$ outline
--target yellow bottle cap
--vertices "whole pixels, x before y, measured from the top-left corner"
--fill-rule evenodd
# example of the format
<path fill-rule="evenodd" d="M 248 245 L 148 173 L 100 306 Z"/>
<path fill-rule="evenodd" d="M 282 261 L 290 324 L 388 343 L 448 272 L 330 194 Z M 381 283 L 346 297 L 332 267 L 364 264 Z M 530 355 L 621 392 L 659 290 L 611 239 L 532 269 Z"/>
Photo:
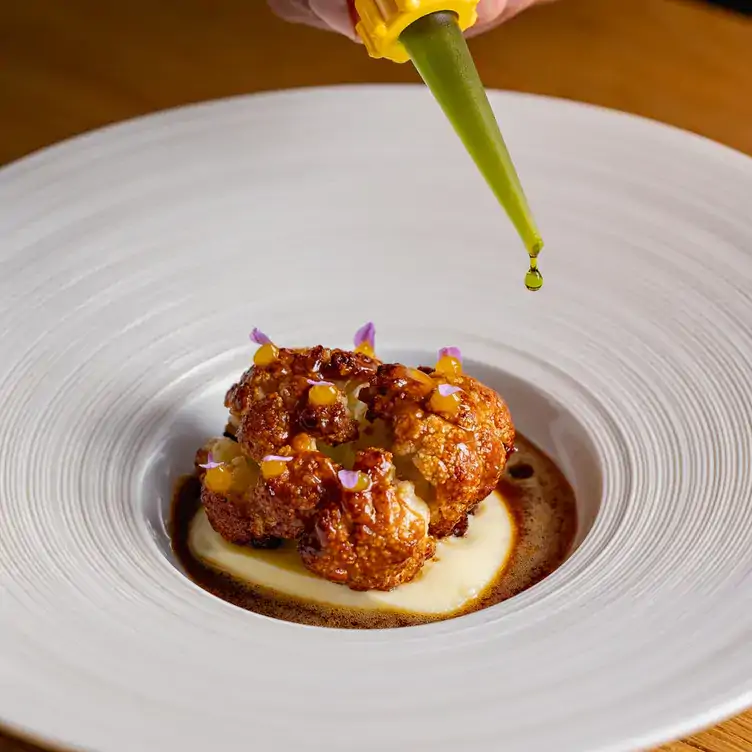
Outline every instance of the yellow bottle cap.
<path fill-rule="evenodd" d="M 448 11 L 456 14 L 460 29 L 464 31 L 477 21 L 477 0 L 355 0 L 355 9 L 358 16 L 356 31 L 362 40 L 369 55 L 374 58 L 385 58 L 398 63 L 409 61 L 409 56 L 399 38 L 403 31 L 416 20 L 435 12 Z"/>

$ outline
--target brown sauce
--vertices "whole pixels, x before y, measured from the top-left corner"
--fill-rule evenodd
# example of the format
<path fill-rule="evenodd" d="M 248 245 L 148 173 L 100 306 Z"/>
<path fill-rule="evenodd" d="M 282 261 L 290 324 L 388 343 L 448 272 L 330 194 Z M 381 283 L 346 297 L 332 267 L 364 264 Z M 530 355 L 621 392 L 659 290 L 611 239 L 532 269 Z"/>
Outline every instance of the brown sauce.
<path fill-rule="evenodd" d="M 267 589 L 239 581 L 206 565 L 193 556 L 188 544 L 190 524 L 200 505 L 200 482 L 191 475 L 180 480 L 174 496 L 170 522 L 171 537 L 174 553 L 188 576 L 201 587 L 216 596 L 241 608 L 274 618 L 306 625 L 362 629 L 403 627 L 444 620 L 493 606 L 527 589 L 553 572 L 567 557 L 575 537 L 577 526 L 576 503 L 573 490 L 554 462 L 531 442 L 518 434 L 516 443 L 517 451 L 510 459 L 499 487 L 514 518 L 516 530 L 513 549 L 506 565 L 492 584 L 472 603 L 453 613 L 431 616 L 394 611 L 363 611 L 302 601 Z"/>

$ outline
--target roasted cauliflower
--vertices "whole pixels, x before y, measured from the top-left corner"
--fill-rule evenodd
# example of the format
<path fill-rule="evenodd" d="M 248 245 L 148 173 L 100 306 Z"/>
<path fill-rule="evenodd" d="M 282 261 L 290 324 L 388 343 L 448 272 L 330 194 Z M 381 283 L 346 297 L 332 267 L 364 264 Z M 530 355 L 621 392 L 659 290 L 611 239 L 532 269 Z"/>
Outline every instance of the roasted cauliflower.
<path fill-rule="evenodd" d="M 514 444 L 515 430 L 505 402 L 495 392 L 464 373 L 457 348 L 442 349 L 436 367 L 415 369 L 399 364 L 383 364 L 374 357 L 372 324 L 359 331 L 353 352 L 316 346 L 308 349 L 280 349 L 256 329 L 252 339 L 260 345 L 251 368 L 228 391 L 225 402 L 230 412 L 225 439 L 212 440 L 196 454 L 196 469 L 202 481 L 202 501 L 212 528 L 233 544 L 272 547 L 284 540 L 296 541 L 302 561 L 313 573 L 356 590 L 388 590 L 413 579 L 434 552 L 437 538 L 465 534 L 468 514 L 495 489 Z"/>

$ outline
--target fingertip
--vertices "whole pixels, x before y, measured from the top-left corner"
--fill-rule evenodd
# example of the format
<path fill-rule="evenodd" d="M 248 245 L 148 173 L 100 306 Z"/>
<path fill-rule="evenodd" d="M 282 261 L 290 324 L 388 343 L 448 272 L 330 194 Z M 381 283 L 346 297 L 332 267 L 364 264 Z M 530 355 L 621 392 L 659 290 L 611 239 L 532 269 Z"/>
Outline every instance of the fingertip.
<path fill-rule="evenodd" d="M 313 13 L 330 28 L 335 31 L 346 36 L 354 41 L 360 41 L 355 29 L 348 4 L 345 0 L 337 0 L 335 3 L 330 0 L 309 0 L 309 4 Z"/>
<path fill-rule="evenodd" d="M 508 0 L 480 0 L 477 7 L 477 12 L 478 18 L 475 26 L 483 26 L 495 22 L 504 12 L 509 3 Z"/>
<path fill-rule="evenodd" d="M 468 36 L 474 36 L 489 30 L 509 20 L 532 6 L 551 2 L 555 0 L 480 0 L 478 7 L 478 21 L 468 32 Z"/>

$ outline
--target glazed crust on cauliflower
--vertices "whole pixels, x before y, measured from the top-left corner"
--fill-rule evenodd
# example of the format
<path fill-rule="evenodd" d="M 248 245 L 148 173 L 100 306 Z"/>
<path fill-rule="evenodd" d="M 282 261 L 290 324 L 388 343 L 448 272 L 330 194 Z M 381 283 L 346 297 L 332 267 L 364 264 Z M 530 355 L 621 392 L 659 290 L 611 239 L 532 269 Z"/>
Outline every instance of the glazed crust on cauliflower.
<path fill-rule="evenodd" d="M 278 356 L 269 366 L 252 366 L 227 393 L 225 403 L 231 413 L 230 425 L 245 453 L 260 463 L 265 455 L 277 453 L 281 448 L 291 443 L 294 436 L 304 432 L 313 438 L 334 446 L 356 440 L 359 434 L 358 416 L 353 412 L 354 393 L 358 386 L 365 384 L 375 372 L 379 362 L 363 354 L 318 346 L 302 350 L 280 349 Z M 311 381 L 329 381 L 337 386 L 339 394 L 334 404 L 314 405 L 308 400 Z"/>
<path fill-rule="evenodd" d="M 461 372 L 461 365 L 449 367 L 439 362 L 440 371 L 381 363 L 365 354 L 317 347 L 298 350 L 275 348 L 268 365 L 253 365 L 227 393 L 225 403 L 230 412 L 227 435 L 235 438 L 213 439 L 196 454 L 196 471 L 202 482 L 202 501 L 212 527 L 230 543 L 267 547 L 277 545 L 284 539 L 297 541 L 302 561 L 312 573 L 357 590 L 388 590 L 413 579 L 435 550 L 436 538 L 465 534 L 469 513 L 495 489 L 514 444 L 515 430 L 505 402 L 492 390 Z M 353 490 L 343 469 L 352 463 L 364 490 Z M 326 399 L 310 391 L 322 381 Z"/>
<path fill-rule="evenodd" d="M 259 476 L 254 484 L 242 490 L 231 490 L 224 494 L 213 492 L 203 485 L 201 498 L 211 525 L 225 540 L 240 545 L 253 545 L 257 547 L 268 547 L 276 539 L 297 539 L 302 533 L 306 523 L 324 501 L 339 496 L 340 488 L 335 467 L 330 459 L 319 452 L 307 451 L 295 455 L 285 465 L 284 472 L 276 477 L 265 479 Z"/>
<path fill-rule="evenodd" d="M 361 492 L 342 490 L 340 496 L 324 503 L 317 514 L 309 520 L 299 544 L 299 550 L 304 564 L 311 571 L 329 580 L 345 584 L 355 590 L 389 590 L 414 578 L 428 557 L 433 555 L 436 543 L 428 534 L 428 512 L 423 503 L 411 496 L 410 484 L 395 485 L 395 474 L 391 453 L 378 449 L 368 449 L 357 454 L 354 469 L 366 474 L 371 482 L 370 488 Z"/>
<path fill-rule="evenodd" d="M 382 419 L 393 433 L 392 451 L 396 457 L 410 460 L 419 473 L 435 489 L 435 498 L 431 500 L 430 533 L 437 537 L 447 536 L 458 526 L 464 526 L 468 513 L 493 491 L 500 479 L 508 456 L 513 450 L 515 431 L 507 406 L 497 393 L 471 377 L 461 374 L 449 376 L 421 369 L 431 380 L 416 378 L 415 370 L 399 365 L 386 364 L 379 367 L 368 388 L 361 390 L 359 398 L 367 404 L 369 420 Z M 461 388 L 457 410 L 446 412 L 436 408 L 431 398 L 440 383 Z"/>

